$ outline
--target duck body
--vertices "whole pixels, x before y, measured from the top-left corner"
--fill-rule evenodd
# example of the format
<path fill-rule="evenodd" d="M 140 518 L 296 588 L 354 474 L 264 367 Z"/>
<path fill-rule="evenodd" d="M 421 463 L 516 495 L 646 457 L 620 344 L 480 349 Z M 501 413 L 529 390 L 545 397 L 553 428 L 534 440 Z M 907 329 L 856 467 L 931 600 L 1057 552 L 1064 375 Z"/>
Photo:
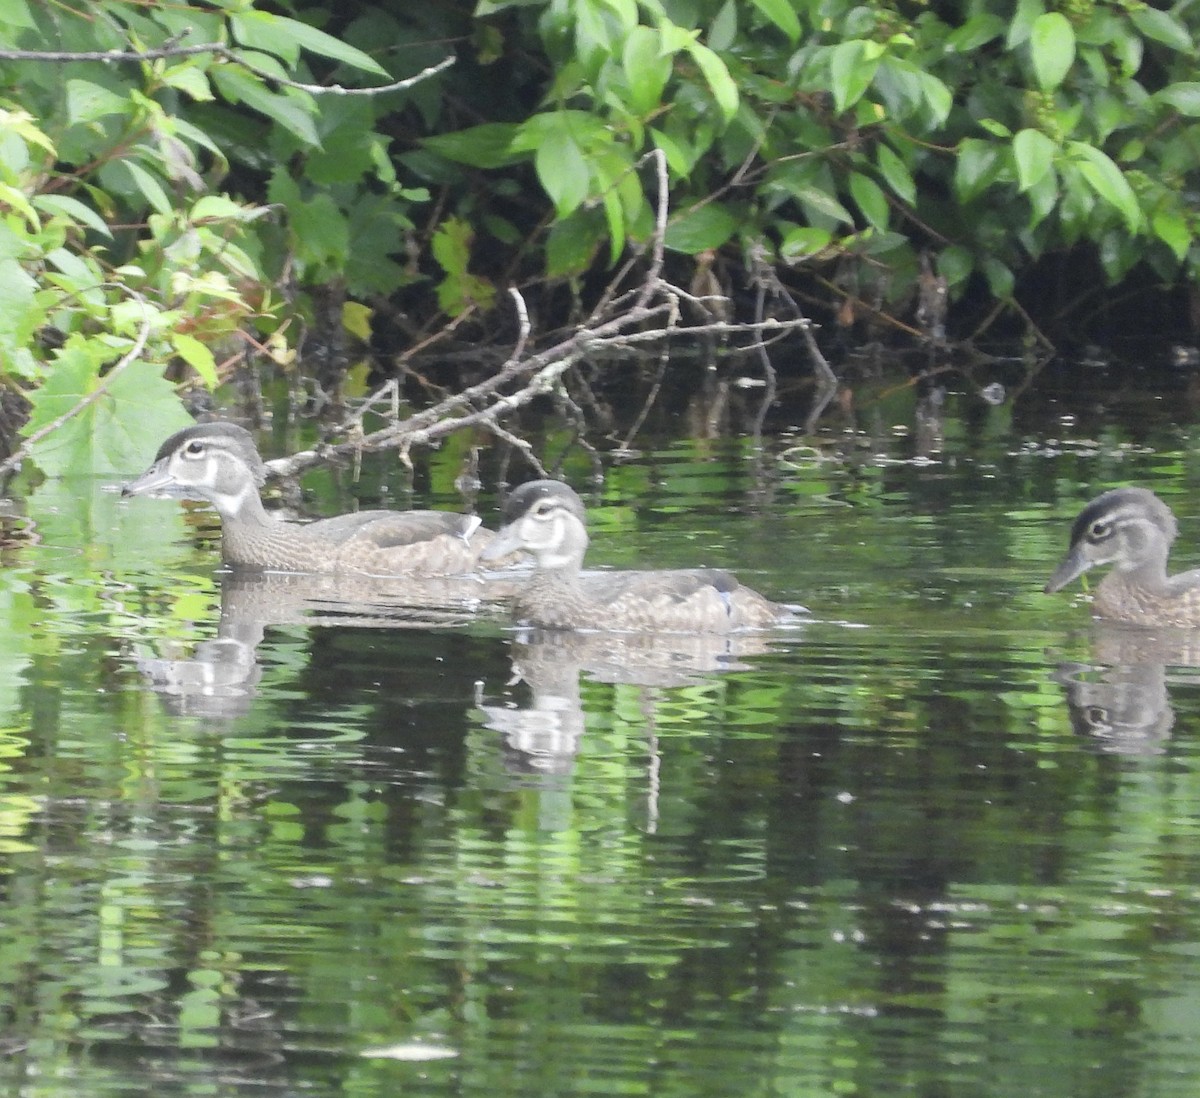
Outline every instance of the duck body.
<path fill-rule="evenodd" d="M 1097 584 L 1092 609 L 1096 617 L 1143 627 L 1200 628 L 1200 568 L 1169 576 L 1167 572 L 1168 557 L 1178 529 L 1174 513 L 1157 495 L 1143 488 L 1119 488 L 1100 495 L 1086 505 L 1073 524 L 1068 553 L 1046 585 L 1046 593 L 1056 592 L 1093 567 L 1111 566 L 1111 571 Z"/>
<path fill-rule="evenodd" d="M 433 576 L 461 574 L 476 571 L 479 551 L 491 537 L 477 517 L 447 512 L 374 510 L 345 514 L 307 523 L 292 523 L 275 518 L 264 508 L 259 490 L 266 478 L 266 468 L 249 432 L 235 424 L 217 422 L 188 427 L 164 441 L 148 471 L 122 488 L 124 497 L 160 492 L 203 499 L 214 506 L 222 518 L 222 559 L 229 566 L 299 573 L 349 573 L 378 576 Z"/>
<path fill-rule="evenodd" d="M 529 579 L 519 587 L 513 598 L 514 613 L 522 623 L 547 629 L 679 633 L 724 633 L 768 628 L 788 620 L 791 610 L 740 584 L 731 573 L 713 569 L 687 569 L 651 571 L 582 572 L 582 565 L 588 542 L 583 503 L 571 488 L 554 480 L 528 482 L 512 493 L 506 506 L 504 525 L 480 557 L 485 562 L 519 550 L 534 556 L 535 568 Z"/>

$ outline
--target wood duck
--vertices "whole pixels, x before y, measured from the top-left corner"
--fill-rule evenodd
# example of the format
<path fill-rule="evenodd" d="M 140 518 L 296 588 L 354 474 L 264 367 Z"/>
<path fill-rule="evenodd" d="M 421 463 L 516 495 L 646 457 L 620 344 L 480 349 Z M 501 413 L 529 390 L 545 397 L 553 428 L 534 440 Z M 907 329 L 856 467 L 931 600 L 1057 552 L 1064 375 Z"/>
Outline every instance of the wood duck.
<path fill-rule="evenodd" d="M 278 520 L 265 511 L 259 491 L 266 478 L 266 467 L 248 430 L 231 423 L 215 422 L 192 426 L 170 436 L 160 448 L 150 469 L 123 487 L 123 496 L 162 492 L 200 498 L 214 505 L 223 520 L 222 557 L 227 565 L 299 573 L 347 573 L 377 576 L 437 576 L 463 574 L 476 570 L 478 552 L 494 535 L 482 529 L 478 517 L 447 512 L 371 510 L 345 514 L 304 524 Z"/>
<path fill-rule="evenodd" d="M 543 628 L 637 632 L 721 633 L 770 627 L 789 619 L 792 611 L 743 586 L 728 572 L 711 569 L 580 573 L 588 541 L 583 503 L 569 486 L 555 481 L 541 480 L 524 484 L 512 493 L 506 504 L 502 529 L 479 556 L 483 563 L 520 550 L 533 556 L 536 566 L 528 581 L 518 586 L 513 602 L 520 621 Z"/>
<path fill-rule="evenodd" d="M 1104 493 L 1087 504 L 1076 519 L 1072 529 L 1068 553 L 1046 585 L 1047 594 L 1058 591 L 1086 571 L 1097 566 L 1112 565 L 1114 569 L 1097 584 L 1092 610 L 1097 617 L 1148 627 L 1200 627 L 1200 569 L 1168 577 L 1166 570 L 1169 551 L 1177 535 L 1177 520 L 1168 506 L 1151 491 L 1139 488 L 1121 488 Z"/>

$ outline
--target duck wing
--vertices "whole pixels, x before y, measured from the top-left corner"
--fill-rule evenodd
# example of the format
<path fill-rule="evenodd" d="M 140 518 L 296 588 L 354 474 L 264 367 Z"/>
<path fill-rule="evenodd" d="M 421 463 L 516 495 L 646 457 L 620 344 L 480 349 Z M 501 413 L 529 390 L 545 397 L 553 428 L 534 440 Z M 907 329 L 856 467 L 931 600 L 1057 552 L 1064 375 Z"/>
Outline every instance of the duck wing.
<path fill-rule="evenodd" d="M 580 576 L 580 583 L 590 598 L 604 602 L 611 602 L 628 598 L 668 604 L 684 603 L 699 594 L 710 591 L 727 597 L 740 588 L 740 583 L 731 573 L 718 569 L 678 569 L 655 571 L 621 571 L 589 573 Z"/>
<path fill-rule="evenodd" d="M 441 538 L 455 538 L 465 542 L 474 541 L 476 550 L 485 543 L 477 516 L 437 511 L 392 511 L 379 509 L 345 514 L 315 521 L 304 526 L 309 533 L 336 544 L 343 545 L 351 541 L 368 543 L 378 549 L 385 549 L 415 546 Z"/>

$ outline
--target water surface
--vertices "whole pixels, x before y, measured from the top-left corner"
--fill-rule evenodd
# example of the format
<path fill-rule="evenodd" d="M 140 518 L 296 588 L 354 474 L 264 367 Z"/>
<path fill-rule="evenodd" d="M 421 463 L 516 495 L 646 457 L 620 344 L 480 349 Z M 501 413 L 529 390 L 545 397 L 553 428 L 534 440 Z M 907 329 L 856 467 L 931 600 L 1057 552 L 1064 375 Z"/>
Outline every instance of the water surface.
<path fill-rule="evenodd" d="M 206 511 L 159 499 L 121 502 L 104 483 L 47 482 L 24 499 L 0 573 L 0 869 L 0 998 L 4 1092 L 20 1095 L 753 1095 L 1187 1096 L 1200 1087 L 1200 641 L 1092 628 L 1080 590 L 1042 595 L 1079 504 L 1114 483 L 1147 483 L 1175 505 L 1184 531 L 1179 563 L 1200 563 L 1200 511 L 1190 409 L 1169 387 L 1138 402 L 989 405 L 951 391 L 935 448 L 919 435 L 912 396 L 903 387 L 817 439 L 775 436 L 761 455 L 745 444 L 675 443 L 617 467 L 590 497 L 595 565 L 724 564 L 770 595 L 810 607 L 804 628 L 762 640 L 646 642 L 514 633 L 500 615 L 434 610 L 392 592 L 283 581 L 239 586 L 216 570 L 216 523 Z M 436 454 L 421 503 L 457 507 Z M 309 484 L 319 509 L 349 506 L 325 478 Z M 367 487 L 388 487 L 392 470 L 368 470 Z"/>

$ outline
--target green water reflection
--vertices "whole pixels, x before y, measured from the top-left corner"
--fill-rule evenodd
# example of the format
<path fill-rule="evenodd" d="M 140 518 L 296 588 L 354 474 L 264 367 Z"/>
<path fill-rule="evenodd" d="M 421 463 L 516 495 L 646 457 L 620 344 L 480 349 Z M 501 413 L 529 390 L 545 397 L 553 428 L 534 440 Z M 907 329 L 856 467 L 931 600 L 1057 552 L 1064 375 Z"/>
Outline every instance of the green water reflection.
<path fill-rule="evenodd" d="M 616 470 L 593 504 L 595 564 L 724 563 L 773 596 L 809 605 L 812 621 L 769 641 L 641 642 L 515 634 L 465 603 L 444 613 L 391 591 L 334 592 L 292 580 L 240 587 L 216 574 L 212 519 L 168 501 L 121 502 L 100 484 L 45 484 L 30 496 L 0 577 L 0 1012 L 0 1084 L 12 1095 L 755 1095 L 1190 1096 L 1200 1084 L 1200 689 L 1189 637 L 1156 641 L 1090 628 L 1078 598 L 1042 596 L 1076 505 L 1098 488 L 1138 479 L 1169 496 L 1200 559 L 1200 515 L 1188 427 L 1166 417 L 1137 436 L 1116 424 L 1064 443 L 1057 423 L 1019 425 L 1005 409 L 957 414 L 949 407 L 942 458 L 914 463 L 913 441 L 881 410 L 876 431 L 829 435 L 825 455 L 777 445 L 758 461 L 738 449 L 680 445 Z"/>

